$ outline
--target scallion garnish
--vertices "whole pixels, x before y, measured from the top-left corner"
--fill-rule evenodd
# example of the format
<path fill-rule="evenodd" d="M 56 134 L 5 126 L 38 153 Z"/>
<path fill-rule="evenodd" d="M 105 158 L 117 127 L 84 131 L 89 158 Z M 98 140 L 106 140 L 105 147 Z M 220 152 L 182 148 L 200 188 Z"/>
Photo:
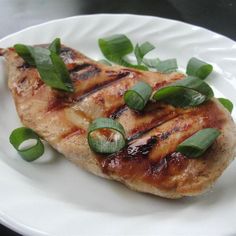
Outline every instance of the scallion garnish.
<path fill-rule="evenodd" d="M 143 63 L 147 66 L 151 68 L 156 68 L 159 63 L 160 63 L 160 59 L 158 58 L 146 59 L 148 58 L 143 58 Z"/>
<path fill-rule="evenodd" d="M 205 62 L 194 57 L 192 57 L 189 61 L 187 65 L 187 69 L 186 72 L 188 75 L 197 77 L 201 79 L 205 79 L 212 71 L 213 70 L 213 66 Z"/>
<path fill-rule="evenodd" d="M 155 45 L 154 47 L 151 43 L 148 42 L 144 42 L 146 43 L 140 44 L 142 45 L 136 44 L 134 51 L 138 64 L 139 66 L 142 63 L 143 59 L 146 54 L 154 49 L 155 49 Z"/>
<path fill-rule="evenodd" d="M 158 61 L 160 62 L 156 64 L 155 68 L 156 68 L 158 72 L 167 73 L 173 72 L 177 70 L 178 69 L 177 60 L 175 59 L 166 59 L 168 60 Z"/>
<path fill-rule="evenodd" d="M 39 158 L 44 152 L 44 146 L 39 137 L 34 131 L 30 129 L 25 127 L 21 127 L 14 130 L 11 134 L 9 138 L 10 142 L 20 155 L 23 159 L 29 162 L 33 161 Z M 21 144 L 22 144 L 26 141 L 31 139 L 36 140 L 36 144 L 32 146 L 25 148 L 20 148 Z"/>
<path fill-rule="evenodd" d="M 22 44 L 16 44 L 15 43 L 14 48 L 19 56 L 23 58 L 29 65 L 34 66 L 35 66 L 35 62 L 34 58 L 32 54 L 33 54 L 33 47 L 24 45 Z"/>
<path fill-rule="evenodd" d="M 90 147 L 94 152 L 101 153 L 113 153 L 118 151 L 124 147 L 126 143 L 125 136 L 125 131 L 122 125 L 116 121 L 112 119 L 108 118 L 97 118 L 97 119 L 93 121 L 90 125 L 88 129 L 88 143 Z"/>
<path fill-rule="evenodd" d="M 58 54 L 60 53 L 61 45 L 61 43 L 60 38 L 55 38 L 57 39 L 54 39 L 52 43 L 49 45 L 49 49 L 50 51 L 55 53 Z"/>
<path fill-rule="evenodd" d="M 68 70 L 67 70 L 66 66 L 60 56 L 55 53 L 57 50 L 58 44 L 58 40 L 54 42 L 53 47 L 53 51 L 48 50 L 50 49 L 39 47 L 33 47 L 21 44 L 16 44 L 14 47 L 17 53 L 27 62 L 31 65 L 36 66 L 42 80 L 49 86 L 53 88 L 62 90 L 68 92 L 74 92 L 73 87 Z"/>
<path fill-rule="evenodd" d="M 101 38 L 98 41 L 100 49 L 107 60 L 123 66 L 130 67 L 142 70 L 148 70 L 147 66 L 141 65 L 136 65 L 131 63 L 125 58 L 124 57 L 129 54 L 133 52 L 133 45 L 129 38 L 125 35 L 121 34 L 117 34 L 109 37 Z"/>
<path fill-rule="evenodd" d="M 188 77 L 184 79 L 171 84 L 156 91 L 153 96 L 153 99 L 159 101 L 164 101 L 178 107 L 186 107 L 197 106 L 213 97 L 214 95 L 213 91 L 209 85 L 202 80 L 195 77 Z"/>
<path fill-rule="evenodd" d="M 231 113 L 233 109 L 233 104 L 229 99 L 223 98 L 218 98 L 219 102 Z"/>
<path fill-rule="evenodd" d="M 125 92 L 124 97 L 125 102 L 129 108 L 139 111 L 143 110 L 143 109 L 145 106 L 151 95 L 152 91 L 152 89 L 150 85 L 144 82 L 139 82 L 135 85 L 129 90 Z"/>
<path fill-rule="evenodd" d="M 220 135 L 220 131 L 218 129 L 212 128 L 207 128 L 199 131 L 190 137 L 180 144 L 178 146 L 176 150 L 184 155 L 189 158 L 195 158 L 200 156 L 212 145 L 216 138 Z"/>
<path fill-rule="evenodd" d="M 99 46 L 104 56 L 109 60 L 116 63 L 120 64 L 121 59 L 128 54 L 133 52 L 133 46 L 130 40 L 126 35 L 121 34 L 117 34 L 109 37 L 101 38 L 98 40 Z"/>

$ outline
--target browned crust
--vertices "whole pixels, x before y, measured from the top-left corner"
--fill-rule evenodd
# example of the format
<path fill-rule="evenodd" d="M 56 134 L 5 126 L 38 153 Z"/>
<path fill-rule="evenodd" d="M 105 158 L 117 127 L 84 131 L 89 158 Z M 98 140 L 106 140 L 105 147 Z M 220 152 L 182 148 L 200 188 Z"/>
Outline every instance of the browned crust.
<path fill-rule="evenodd" d="M 168 75 L 150 72 L 145 72 L 119 67 L 109 67 L 101 65 L 79 53 L 64 46 L 61 55 L 71 74 L 77 93 L 70 95 L 56 91 L 46 86 L 40 79 L 37 71 L 26 64 L 11 48 L 4 54 L 8 62 L 9 76 L 9 87 L 12 93 L 18 113 L 24 125 L 33 129 L 67 158 L 76 164 L 89 171 L 102 177 L 114 179 L 123 183 L 132 189 L 169 198 L 178 198 L 184 196 L 191 196 L 199 194 L 205 191 L 211 186 L 233 159 L 235 155 L 235 140 L 236 130 L 235 125 L 228 111 L 215 99 L 197 108 L 184 110 L 174 108 L 165 104 L 149 104 L 142 114 L 135 113 L 124 107 L 123 95 L 125 91 L 138 81 L 143 80 L 147 82 L 155 89 L 182 78 L 183 74 L 173 73 Z M 141 142 L 142 138 L 148 137 L 143 146 L 146 157 L 134 155 L 134 159 L 126 160 L 128 155 L 125 154 L 123 159 L 117 154 L 105 160 L 102 156 L 96 155 L 89 149 L 86 136 L 89 122 L 99 116 L 115 117 L 126 129 L 128 137 L 134 141 Z M 204 156 L 198 159 L 189 159 L 179 154 L 174 152 L 177 144 L 198 130 L 207 127 L 214 127 L 220 129 L 222 134 Z M 157 144 L 162 145 L 180 132 L 185 135 L 177 138 L 177 142 L 168 145 L 168 150 L 161 151 L 156 150 Z M 170 121 L 177 119 L 183 126 L 185 118 L 181 121 L 180 117 L 190 117 L 190 124 L 178 129 L 178 124 Z M 202 125 L 196 125 L 201 117 Z M 167 128 L 161 129 L 165 124 Z M 168 127 L 173 131 L 167 131 Z M 156 128 L 159 133 L 155 134 Z M 172 128 L 167 124 L 172 124 Z M 159 141 L 155 141 L 157 136 Z"/>

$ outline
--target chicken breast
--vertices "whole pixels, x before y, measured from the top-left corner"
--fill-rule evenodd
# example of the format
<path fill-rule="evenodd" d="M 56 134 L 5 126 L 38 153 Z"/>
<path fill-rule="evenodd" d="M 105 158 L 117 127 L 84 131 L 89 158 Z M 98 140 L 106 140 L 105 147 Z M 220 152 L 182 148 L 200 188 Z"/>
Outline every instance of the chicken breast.
<path fill-rule="evenodd" d="M 153 103 L 149 102 L 143 112 L 139 113 L 132 111 L 124 104 L 123 93 L 139 81 L 144 81 L 150 84 L 154 91 L 173 82 L 184 78 L 184 74 L 178 73 L 163 74 L 155 72 L 146 72 L 124 67 L 99 64 L 73 49 L 63 46 L 60 55 L 68 69 L 76 91 L 72 94 L 56 90 L 45 85 L 36 69 L 30 66 L 20 57 L 16 53 L 13 48 L 0 51 L 6 57 L 9 75 L 8 83 L 20 118 L 23 124 L 36 132 L 59 152 L 63 154 L 67 159 L 98 176 L 119 181 L 134 190 L 149 193 L 168 198 L 177 198 L 197 195 L 207 190 L 223 172 L 233 159 L 235 155 L 236 138 L 236 130 L 235 125 L 228 111 L 215 99 L 209 101 L 197 107 L 186 109 L 176 108 L 170 105 L 160 102 Z M 99 117 L 110 117 L 120 122 L 124 128 L 129 141 L 126 147 L 116 153 L 109 155 L 96 154 L 89 148 L 87 140 L 87 130 L 89 123 Z M 220 129 L 221 134 L 214 143 L 200 158 L 190 159 L 180 153 L 176 152 L 176 146 L 201 129 L 210 127 Z"/>

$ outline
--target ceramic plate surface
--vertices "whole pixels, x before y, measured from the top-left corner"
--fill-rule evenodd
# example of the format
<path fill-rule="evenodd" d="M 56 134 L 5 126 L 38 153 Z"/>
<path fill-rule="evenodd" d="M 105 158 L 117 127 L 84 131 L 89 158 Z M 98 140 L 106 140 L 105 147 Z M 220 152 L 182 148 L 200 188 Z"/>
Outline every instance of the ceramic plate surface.
<path fill-rule="evenodd" d="M 13 102 L 7 87 L 7 74 L 4 59 L 0 58 L 0 106 L 1 110 L 0 121 L 0 218 L 2 223 L 15 230 L 26 235 L 152 235 L 236 235 L 236 162 L 232 163 L 210 192 L 198 197 L 186 198 L 179 200 L 166 200 L 161 198 L 134 192 L 118 183 L 102 179 L 84 171 L 67 161 L 59 154 L 48 147 L 43 157 L 34 163 L 24 162 L 10 145 L 8 139 L 10 132 L 20 124 Z M 87 15 L 57 20 L 23 30 L 0 40 L 0 47 L 12 46 L 16 43 L 38 44 L 51 42 L 55 37 L 60 37 L 64 43 L 95 59 L 102 59 L 97 42 L 98 38 L 118 33 L 124 33 L 134 42 L 143 42 L 147 40 L 158 47 L 152 54 L 164 59 L 176 57 L 181 68 L 185 68 L 189 58 L 195 56 L 211 63 L 214 67 L 215 71 L 208 81 L 212 86 L 217 97 L 226 97 L 230 99 L 236 104 L 236 42 L 213 32 L 194 26 L 171 20 L 154 17 L 129 15 Z M 235 110 L 232 115 L 236 117 Z"/>

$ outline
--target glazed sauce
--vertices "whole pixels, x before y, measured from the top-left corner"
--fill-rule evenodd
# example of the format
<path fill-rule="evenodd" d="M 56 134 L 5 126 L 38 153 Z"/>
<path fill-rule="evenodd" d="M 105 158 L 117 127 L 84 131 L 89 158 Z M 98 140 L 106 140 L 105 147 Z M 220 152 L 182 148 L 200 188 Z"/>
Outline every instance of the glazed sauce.
<path fill-rule="evenodd" d="M 162 141 L 167 140 L 173 134 L 177 132 L 185 132 L 192 127 L 187 125 L 183 125 L 181 130 L 177 124 L 169 130 L 167 130 L 157 136 L 152 136 L 147 139 L 144 138 L 136 139 L 128 144 L 125 148 L 118 152 L 104 158 L 99 158 L 102 170 L 105 174 L 118 176 L 125 181 L 126 180 L 142 181 L 162 189 L 172 189 L 177 187 L 178 183 L 177 177 L 185 178 L 184 173 L 190 162 L 197 162 L 205 157 L 200 157 L 197 159 L 190 159 L 178 152 L 172 151 L 166 155 L 152 160 L 150 157 L 154 149 L 158 150 L 158 146 Z M 194 117 L 198 116 L 203 118 L 202 128 L 213 127 L 220 129 L 225 122 L 222 113 L 216 105 L 211 100 L 209 102 L 197 108 L 195 108 L 189 111 L 190 115 Z M 180 143 L 193 134 L 183 135 L 186 133 L 183 133 L 182 138 L 178 138 L 179 143 Z M 204 162 L 208 160 L 205 158 Z M 140 139 L 143 143 L 139 141 Z"/>

